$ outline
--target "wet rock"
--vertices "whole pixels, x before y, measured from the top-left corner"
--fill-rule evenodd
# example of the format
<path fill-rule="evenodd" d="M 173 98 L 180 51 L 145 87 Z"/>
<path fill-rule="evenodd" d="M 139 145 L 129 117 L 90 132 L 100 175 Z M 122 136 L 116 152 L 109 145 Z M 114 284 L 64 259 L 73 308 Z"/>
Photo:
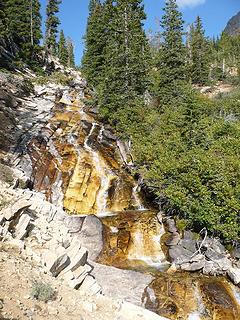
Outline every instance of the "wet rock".
<path fill-rule="evenodd" d="M 236 268 L 230 268 L 227 273 L 228 273 L 228 275 L 235 285 L 236 285 L 240 284 L 240 269 Z"/>
<path fill-rule="evenodd" d="M 180 239 L 180 237 L 179 233 L 175 233 L 177 232 L 173 233 L 172 233 L 170 237 L 168 237 L 170 238 L 166 240 L 165 243 L 168 246 L 175 246 L 179 243 Z"/>
<path fill-rule="evenodd" d="M 212 249 L 210 250 L 217 252 L 215 253 L 224 254 L 226 253 L 226 249 L 225 248 L 221 243 L 219 239 L 213 238 L 207 238 L 204 243 L 202 247 L 204 250 L 204 248 L 207 249 Z"/>
<path fill-rule="evenodd" d="M 238 259 L 240 259 L 240 246 L 239 246 L 235 248 L 234 249 L 231 253 L 232 257 Z"/>
<path fill-rule="evenodd" d="M 192 252 L 193 253 L 195 253 L 197 249 L 196 245 L 196 241 L 191 239 L 184 239 L 180 241 L 179 245 L 183 247 L 183 248 L 188 250 Z"/>
<path fill-rule="evenodd" d="M 27 234 L 29 230 L 28 231 L 29 224 L 30 226 L 31 217 L 27 214 L 22 214 L 17 225 L 15 229 L 15 238 L 19 240 L 23 240 L 24 238 Z"/>
<path fill-rule="evenodd" d="M 201 261 L 189 263 L 185 263 L 181 264 L 181 268 L 182 270 L 191 272 L 200 271 L 202 268 L 203 270 L 204 264 L 205 266 L 205 261 L 203 260 Z"/>
<path fill-rule="evenodd" d="M 183 235 L 183 239 L 186 240 L 194 240 L 194 235 L 192 231 L 188 230 L 184 230 Z"/>
<path fill-rule="evenodd" d="M 167 218 L 169 219 L 166 220 L 166 224 L 169 232 L 172 233 L 177 233 L 178 231 L 176 227 L 176 223 L 175 223 L 174 219 Z"/>
<path fill-rule="evenodd" d="M 108 139 L 115 141 L 117 140 L 117 138 L 111 131 L 107 130 L 103 130 L 103 136 Z"/>
<path fill-rule="evenodd" d="M 62 254 L 64 255 L 59 256 L 54 262 L 50 269 L 50 271 L 54 277 L 57 277 L 61 271 L 65 269 L 70 263 L 70 259 L 67 254 Z"/>
<path fill-rule="evenodd" d="M 190 261 L 192 256 L 192 252 L 180 246 L 172 246 L 174 247 L 170 247 L 169 251 L 169 255 L 171 259 L 171 261 L 178 265 L 180 265 L 184 263 L 186 263 Z"/>
<path fill-rule="evenodd" d="M 217 252 L 210 248 L 205 252 L 205 256 L 210 260 L 214 262 L 218 267 L 219 271 L 227 271 L 232 265 L 229 259 L 224 256 L 224 255 Z"/>
<path fill-rule="evenodd" d="M 82 227 L 81 231 L 78 237 L 83 247 L 85 247 L 89 252 L 89 257 L 91 260 L 95 260 L 99 255 L 102 250 L 103 246 L 103 228 L 102 223 L 100 219 L 93 215 L 92 215 L 85 217 Z"/>

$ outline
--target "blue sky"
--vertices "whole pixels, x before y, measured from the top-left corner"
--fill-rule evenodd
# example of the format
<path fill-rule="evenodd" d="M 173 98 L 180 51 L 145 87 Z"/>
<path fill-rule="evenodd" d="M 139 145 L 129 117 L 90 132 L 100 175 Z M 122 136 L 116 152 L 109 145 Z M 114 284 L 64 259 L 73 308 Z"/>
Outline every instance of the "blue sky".
<path fill-rule="evenodd" d="M 211 37 L 219 35 L 226 25 L 227 21 L 240 10 L 240 0 L 178 0 L 182 12 L 186 23 L 192 23 L 198 14 L 202 18 L 207 35 Z M 84 46 L 83 40 L 82 39 L 85 32 L 88 13 L 88 6 L 89 0 L 62 0 L 59 16 L 61 21 L 61 27 L 64 31 L 66 35 L 71 37 L 75 44 L 75 50 L 76 64 L 80 64 L 81 59 Z M 143 0 L 145 6 L 145 10 L 147 14 L 147 20 L 145 24 L 146 31 L 150 29 L 154 31 L 159 29 L 158 24 L 158 20 L 161 18 L 162 10 L 161 10 L 164 5 L 164 0 Z M 42 15 L 45 16 L 45 9 L 47 0 L 40 0 L 42 7 Z"/>

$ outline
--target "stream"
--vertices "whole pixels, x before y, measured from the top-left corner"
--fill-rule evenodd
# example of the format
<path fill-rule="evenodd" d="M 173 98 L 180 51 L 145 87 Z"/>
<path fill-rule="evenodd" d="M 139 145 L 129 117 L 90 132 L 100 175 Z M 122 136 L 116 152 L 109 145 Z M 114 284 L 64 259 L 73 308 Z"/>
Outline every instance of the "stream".
<path fill-rule="evenodd" d="M 51 147 L 40 139 L 33 139 L 29 147 L 33 170 L 32 176 L 35 190 L 44 192 L 49 201 L 55 202 L 57 198 L 69 214 L 85 215 L 94 214 L 101 218 L 104 228 L 104 246 L 101 254 L 98 258 L 99 263 L 123 269 L 129 269 L 151 274 L 154 279 L 142 294 L 142 302 L 146 308 L 170 319 L 208 320 L 212 319 L 223 320 L 240 319 L 240 289 L 232 285 L 226 278 L 204 276 L 198 273 L 171 272 L 170 263 L 167 259 L 167 249 L 164 244 L 165 231 L 164 226 L 157 220 L 157 212 L 146 206 L 139 193 L 136 181 L 123 169 L 122 160 L 123 155 L 119 152 L 118 143 L 111 131 L 96 120 L 96 116 L 92 113 L 86 112 L 81 93 L 74 91 L 65 91 L 60 101 L 56 103 L 48 128 L 51 132 Z"/>

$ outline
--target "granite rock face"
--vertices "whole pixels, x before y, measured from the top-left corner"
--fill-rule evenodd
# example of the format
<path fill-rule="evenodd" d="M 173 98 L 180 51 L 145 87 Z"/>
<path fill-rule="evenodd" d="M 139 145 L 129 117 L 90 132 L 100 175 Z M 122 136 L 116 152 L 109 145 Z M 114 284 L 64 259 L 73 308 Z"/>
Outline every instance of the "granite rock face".
<path fill-rule="evenodd" d="M 240 34 L 240 12 L 239 12 L 229 20 L 225 29 L 224 28 L 224 32 L 231 36 L 235 36 Z"/>

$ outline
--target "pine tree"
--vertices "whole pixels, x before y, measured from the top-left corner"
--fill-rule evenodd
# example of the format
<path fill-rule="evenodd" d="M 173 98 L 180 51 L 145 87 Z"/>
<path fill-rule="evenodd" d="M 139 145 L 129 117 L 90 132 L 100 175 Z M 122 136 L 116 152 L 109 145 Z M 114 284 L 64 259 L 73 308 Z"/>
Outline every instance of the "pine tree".
<path fill-rule="evenodd" d="M 124 106 L 131 105 L 137 99 L 143 97 L 147 86 L 147 60 L 148 56 L 146 35 L 143 29 L 143 22 L 146 18 L 141 0 L 121 0 L 115 1 L 115 5 L 108 3 L 107 11 L 107 16 L 111 17 L 108 21 L 106 46 L 104 50 L 105 69 L 100 93 L 100 97 L 103 113 L 107 116 L 112 116 L 120 108 Z"/>
<path fill-rule="evenodd" d="M 7 34 L 6 25 L 7 27 L 6 22 L 6 2 L 4 0 L 0 0 L 0 41 L 3 41 Z"/>
<path fill-rule="evenodd" d="M 61 30 L 60 35 L 60 37 L 58 45 L 58 57 L 60 61 L 63 65 L 67 65 L 68 61 L 68 54 L 66 42 L 65 36 L 63 30 Z"/>
<path fill-rule="evenodd" d="M 89 16 L 87 24 L 87 29 L 85 37 L 85 48 L 84 55 L 82 61 L 82 69 L 85 76 L 89 84 L 95 87 L 99 84 L 102 76 L 104 64 L 103 55 L 103 51 L 105 47 L 106 42 L 105 33 L 106 28 L 104 16 L 106 9 L 107 4 L 104 5 L 104 9 L 99 0 L 90 0 L 89 9 Z"/>
<path fill-rule="evenodd" d="M 176 81 L 186 79 L 187 75 L 186 62 L 186 50 L 183 43 L 183 23 L 184 23 L 181 12 L 178 9 L 177 5 L 176 0 L 167 0 L 164 9 L 164 14 L 161 20 L 161 26 L 163 30 L 162 35 L 162 44 L 157 61 L 156 66 L 158 70 L 158 73 L 156 81 L 156 93 L 159 98 L 165 93 L 168 94 L 167 91 L 171 91 L 173 89 L 173 85 Z"/>
<path fill-rule="evenodd" d="M 60 23 L 60 22 L 59 18 L 55 15 L 59 12 L 59 6 L 61 2 L 61 0 L 48 0 L 46 11 L 47 18 L 46 19 L 46 24 L 45 45 L 45 50 L 46 54 L 50 53 L 51 54 L 56 54 L 57 52 L 57 39 L 56 41 L 58 31 L 58 27 Z"/>
<path fill-rule="evenodd" d="M 207 83 L 209 79 L 210 64 L 211 60 L 210 49 L 210 43 L 205 37 L 202 22 L 199 15 L 196 20 L 195 24 L 193 28 L 190 42 L 191 58 L 191 78 L 193 83 L 203 85 Z"/>
<path fill-rule="evenodd" d="M 5 8 L 4 10 L 5 18 L 6 36 L 8 40 L 8 49 L 14 53 L 13 46 L 18 48 L 19 57 L 28 62 L 32 60 L 39 47 L 39 43 L 41 38 L 41 24 L 40 5 L 39 0 L 5 0 Z"/>
<path fill-rule="evenodd" d="M 74 68 L 75 66 L 74 48 L 74 45 L 72 39 L 68 37 L 67 42 L 67 47 L 68 59 L 67 63 L 68 67 Z"/>

